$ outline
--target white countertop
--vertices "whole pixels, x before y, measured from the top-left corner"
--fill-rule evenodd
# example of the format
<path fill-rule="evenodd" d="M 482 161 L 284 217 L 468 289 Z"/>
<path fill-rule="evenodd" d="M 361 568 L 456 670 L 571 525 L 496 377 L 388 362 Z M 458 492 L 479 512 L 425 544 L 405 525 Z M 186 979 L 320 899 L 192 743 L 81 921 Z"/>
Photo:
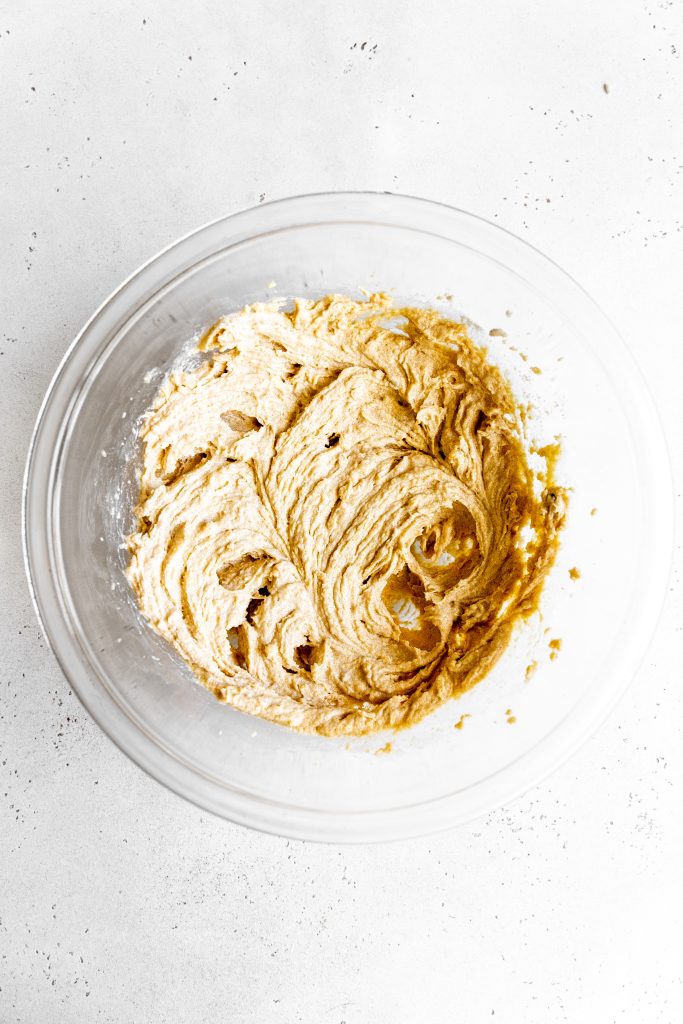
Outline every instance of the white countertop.
<path fill-rule="evenodd" d="M 0 692 L 0 1022 L 117 1022 L 384 1024 L 423 1022 L 679 1022 L 683 1015 L 681 948 L 683 813 L 682 589 L 680 544 L 661 625 L 635 682 L 611 718 L 570 763 L 516 803 L 468 826 L 429 839 L 379 847 L 322 847 L 260 835 L 214 819 L 167 792 L 127 761 L 100 732 L 71 693 L 39 630 L 25 583 L 19 538 L 21 477 L 30 433 L 44 390 L 72 336 L 109 291 L 161 246 L 215 216 L 290 193 L 338 189 L 394 190 L 443 200 L 494 220 L 534 243 L 584 284 L 615 322 L 645 369 L 667 431 L 679 495 L 683 457 L 683 6 L 671 0 L 559 0 L 300 3 L 120 2 L 22 0 L 0 13 L 2 198 L 0 393 L 4 454 L 0 470 L 1 637 Z"/>

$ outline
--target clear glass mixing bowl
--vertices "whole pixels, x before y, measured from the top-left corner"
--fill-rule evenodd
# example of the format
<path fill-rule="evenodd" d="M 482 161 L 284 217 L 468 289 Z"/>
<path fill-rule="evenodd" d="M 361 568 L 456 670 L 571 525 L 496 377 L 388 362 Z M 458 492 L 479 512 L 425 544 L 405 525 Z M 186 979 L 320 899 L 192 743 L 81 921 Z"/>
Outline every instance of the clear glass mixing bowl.
<path fill-rule="evenodd" d="M 388 194 L 330 194 L 291 198 L 226 217 L 180 240 L 137 271 L 103 304 L 70 347 L 52 383 L 38 418 L 27 467 L 25 487 L 25 552 L 31 587 L 43 628 L 71 685 L 93 717 L 121 749 L 159 781 L 206 809 L 237 822 L 289 836 L 330 841 L 365 841 L 411 836 L 459 823 L 519 794 L 560 764 L 594 729 L 629 682 L 652 634 L 665 588 L 672 544 L 671 484 L 665 446 L 653 405 L 628 352 L 612 326 L 579 286 L 549 260 L 514 236 L 470 214 L 424 200 Z M 354 740 L 309 737 L 240 713 L 215 701 L 168 646 L 141 619 L 125 576 L 126 544 L 136 497 L 137 425 L 169 367 L 192 358 L 190 339 L 221 315 L 258 300 L 339 292 L 357 294 L 359 288 L 392 290 L 399 301 L 431 304 L 472 321 L 472 330 L 508 375 L 517 393 L 532 402 L 531 432 L 544 441 L 563 435 L 560 480 L 572 488 L 568 527 L 538 615 L 520 630 L 505 657 L 483 683 L 409 731 Z M 562 639 L 560 655 L 550 660 L 549 639 Z M 527 681 L 526 666 L 539 665 Z"/>

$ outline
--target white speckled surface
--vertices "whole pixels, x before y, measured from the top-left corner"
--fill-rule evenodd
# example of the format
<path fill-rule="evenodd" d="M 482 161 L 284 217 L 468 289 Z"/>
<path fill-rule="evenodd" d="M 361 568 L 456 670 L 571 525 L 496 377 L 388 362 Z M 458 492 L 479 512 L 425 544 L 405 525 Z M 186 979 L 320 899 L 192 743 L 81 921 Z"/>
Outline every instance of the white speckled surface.
<path fill-rule="evenodd" d="M 674 1022 L 683 1016 L 680 932 L 683 903 L 683 697 L 680 683 L 683 610 L 680 545 L 659 631 L 634 684 L 616 712 L 573 761 L 513 806 L 437 838 L 384 847 L 326 848 L 261 836 L 210 818 L 161 789 L 115 750 L 73 698 L 40 634 L 25 585 L 19 538 L 21 476 L 30 432 L 44 390 L 69 340 L 98 303 L 143 260 L 182 233 L 223 213 L 290 193 L 341 188 L 391 189 L 440 199 L 482 214 L 529 239 L 575 275 L 602 304 L 645 366 L 668 434 L 679 496 L 683 455 L 681 420 L 683 232 L 683 6 L 670 0 L 462 2 L 301 3 L 297 12 L 276 1 L 94 4 L 22 0 L 0 12 L 2 198 L 0 266 L 0 405 L 4 446 L 0 489 L 2 621 L 0 677 L 0 1022 L 119 1022 L 381 1024 L 412 1022 Z"/>

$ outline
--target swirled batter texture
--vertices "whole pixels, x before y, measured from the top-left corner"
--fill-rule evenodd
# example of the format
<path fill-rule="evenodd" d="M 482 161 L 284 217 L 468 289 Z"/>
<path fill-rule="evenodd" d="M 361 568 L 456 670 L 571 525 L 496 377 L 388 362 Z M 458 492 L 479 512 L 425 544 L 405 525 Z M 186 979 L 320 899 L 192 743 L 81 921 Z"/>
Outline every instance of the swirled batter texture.
<path fill-rule="evenodd" d="M 553 558 L 564 515 L 564 493 L 549 480 L 536 483 L 524 447 L 519 410 L 506 381 L 468 336 L 465 326 L 426 308 L 393 308 L 387 295 L 374 295 L 361 302 L 333 294 L 318 301 L 296 301 L 290 313 L 274 305 L 254 305 L 216 323 L 198 345 L 211 358 L 197 370 L 172 374 L 163 387 L 141 430 L 144 453 L 137 531 L 130 538 L 129 576 L 141 609 L 153 627 L 172 643 L 207 689 L 236 708 L 300 730 L 329 734 L 361 734 L 410 724 L 481 679 L 504 651 L 516 620 L 532 611 Z"/>

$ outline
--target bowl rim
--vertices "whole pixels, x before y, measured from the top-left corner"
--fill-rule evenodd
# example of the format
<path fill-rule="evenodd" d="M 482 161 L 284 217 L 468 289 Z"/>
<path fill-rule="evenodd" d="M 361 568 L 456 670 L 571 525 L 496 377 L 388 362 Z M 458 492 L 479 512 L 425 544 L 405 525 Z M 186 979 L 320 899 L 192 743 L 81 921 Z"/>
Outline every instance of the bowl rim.
<path fill-rule="evenodd" d="M 673 483 L 668 451 L 659 416 L 643 374 L 622 337 L 588 292 L 554 261 L 509 230 L 478 215 L 438 201 L 387 191 L 311 192 L 263 203 L 213 219 L 175 240 L 140 265 L 104 299 L 71 342 L 58 365 L 38 411 L 28 450 L 22 490 L 22 546 L 29 589 L 38 620 L 65 678 L 86 710 L 112 742 L 151 777 L 202 809 L 239 824 L 292 838 L 331 842 L 376 842 L 427 835 L 464 823 L 517 798 L 551 774 L 592 735 L 626 691 L 646 653 L 660 617 L 671 569 L 674 527 Z M 401 210 L 414 209 L 482 230 L 532 261 L 581 300 L 621 358 L 617 371 L 631 398 L 629 419 L 634 440 L 646 455 L 642 468 L 648 472 L 648 492 L 658 495 L 650 525 L 659 541 L 648 566 L 643 614 L 629 636 L 616 668 L 612 663 L 591 703 L 582 701 L 537 744 L 502 769 L 468 788 L 412 805 L 368 811 L 327 811 L 278 802 L 217 783 L 200 774 L 140 728 L 100 683 L 97 671 L 72 628 L 53 572 L 37 573 L 38 564 L 51 565 L 51 532 L 54 483 L 52 469 L 58 459 L 58 448 L 47 428 L 54 422 L 62 438 L 78 393 L 59 393 L 82 343 L 135 283 L 139 284 L 171 254 L 219 227 L 277 212 L 293 211 L 311 204 L 347 204 L 357 211 L 376 203 Z M 110 332 L 105 332 L 92 354 L 96 361 Z M 168 286 L 171 280 L 163 275 L 150 294 Z M 341 217 L 346 223 L 360 220 L 358 213 Z M 140 307 L 140 299 L 128 307 L 131 317 Z M 264 232 L 251 230 L 244 238 L 253 238 Z M 294 218 L 285 227 L 302 226 Z M 201 261 L 195 258 L 178 273 Z"/>

